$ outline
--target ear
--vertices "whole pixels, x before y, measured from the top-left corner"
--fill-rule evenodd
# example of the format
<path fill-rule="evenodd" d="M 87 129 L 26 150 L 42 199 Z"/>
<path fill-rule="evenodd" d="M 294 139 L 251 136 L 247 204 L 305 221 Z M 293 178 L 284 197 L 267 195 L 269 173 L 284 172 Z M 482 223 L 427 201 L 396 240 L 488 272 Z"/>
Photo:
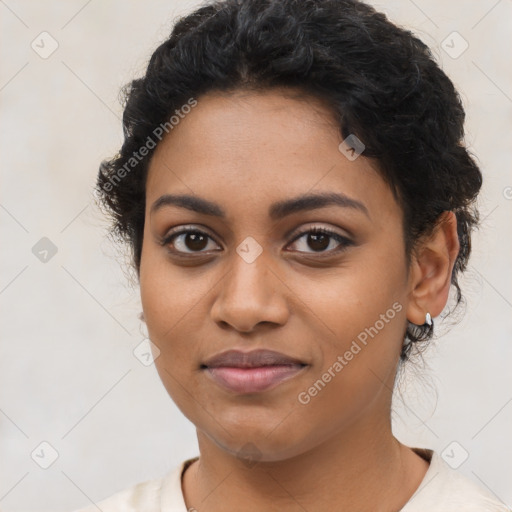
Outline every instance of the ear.
<path fill-rule="evenodd" d="M 439 217 L 433 233 L 428 239 L 420 242 L 411 259 L 411 270 L 409 278 L 409 301 L 407 307 L 407 319 L 414 324 L 421 325 L 425 324 L 425 316 L 428 311 L 433 318 L 441 313 L 447 302 L 450 288 L 452 272 L 460 248 L 457 230 L 457 220 L 454 211 L 445 211 Z"/>

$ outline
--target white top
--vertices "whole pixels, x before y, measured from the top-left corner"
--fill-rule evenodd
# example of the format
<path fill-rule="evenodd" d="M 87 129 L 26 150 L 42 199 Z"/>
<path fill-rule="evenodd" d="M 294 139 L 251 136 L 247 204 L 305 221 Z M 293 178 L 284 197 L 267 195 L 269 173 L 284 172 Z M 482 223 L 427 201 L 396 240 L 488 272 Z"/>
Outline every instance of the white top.
<path fill-rule="evenodd" d="M 446 462 L 435 452 L 425 449 L 411 448 L 419 455 L 431 463 L 419 487 L 400 512 L 512 512 L 488 490 L 450 468 Z M 119 492 L 97 503 L 73 512 L 105 512 L 187 512 L 182 490 L 181 479 L 186 468 L 199 457 L 196 457 L 185 461 L 175 468 L 162 478 L 141 482 Z"/>

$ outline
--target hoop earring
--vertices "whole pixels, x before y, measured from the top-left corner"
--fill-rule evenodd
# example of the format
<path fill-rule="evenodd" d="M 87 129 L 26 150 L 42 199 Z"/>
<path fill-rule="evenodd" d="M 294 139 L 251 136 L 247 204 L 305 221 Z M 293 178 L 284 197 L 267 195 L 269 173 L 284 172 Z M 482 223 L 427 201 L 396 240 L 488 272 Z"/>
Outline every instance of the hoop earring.
<path fill-rule="evenodd" d="M 426 315 L 425 319 L 425 323 L 429 326 L 432 326 L 432 318 L 429 312 L 427 312 Z"/>

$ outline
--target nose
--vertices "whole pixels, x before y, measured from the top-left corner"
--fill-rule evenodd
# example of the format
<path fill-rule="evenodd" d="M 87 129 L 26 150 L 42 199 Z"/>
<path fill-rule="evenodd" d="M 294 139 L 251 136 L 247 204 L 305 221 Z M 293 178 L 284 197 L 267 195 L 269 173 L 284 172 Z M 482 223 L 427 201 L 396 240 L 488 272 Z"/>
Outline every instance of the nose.
<path fill-rule="evenodd" d="M 255 330 L 259 323 L 282 325 L 286 323 L 289 313 L 286 296 L 282 291 L 288 289 L 274 269 L 270 268 L 263 254 L 250 264 L 235 253 L 231 267 L 219 284 L 219 292 L 212 306 L 210 317 L 224 329 L 227 325 L 240 332 L 249 333 Z"/>

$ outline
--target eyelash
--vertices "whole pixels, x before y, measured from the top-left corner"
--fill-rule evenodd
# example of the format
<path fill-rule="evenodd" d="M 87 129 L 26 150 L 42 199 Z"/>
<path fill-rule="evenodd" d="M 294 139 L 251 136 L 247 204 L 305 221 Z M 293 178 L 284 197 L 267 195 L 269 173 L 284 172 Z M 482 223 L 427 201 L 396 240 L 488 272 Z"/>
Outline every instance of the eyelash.
<path fill-rule="evenodd" d="M 317 254 L 320 257 L 325 254 L 330 255 L 341 253 L 354 243 L 347 238 L 332 230 L 322 227 L 312 227 L 297 234 L 290 243 L 292 244 L 307 234 L 323 234 L 332 238 L 336 241 L 341 244 L 341 247 L 328 251 L 310 252 L 298 251 L 299 253 L 311 255 Z M 194 233 L 195 234 L 205 235 L 207 237 L 214 240 L 209 234 L 196 228 L 189 227 L 191 228 L 185 228 L 173 233 L 173 232 L 170 233 L 162 239 L 161 244 L 163 246 L 169 245 L 173 240 L 181 235 Z M 194 254 L 203 254 L 203 251 L 193 251 L 189 253 L 177 251 L 173 249 L 168 249 L 174 254 L 185 257 L 193 257 Z"/>

